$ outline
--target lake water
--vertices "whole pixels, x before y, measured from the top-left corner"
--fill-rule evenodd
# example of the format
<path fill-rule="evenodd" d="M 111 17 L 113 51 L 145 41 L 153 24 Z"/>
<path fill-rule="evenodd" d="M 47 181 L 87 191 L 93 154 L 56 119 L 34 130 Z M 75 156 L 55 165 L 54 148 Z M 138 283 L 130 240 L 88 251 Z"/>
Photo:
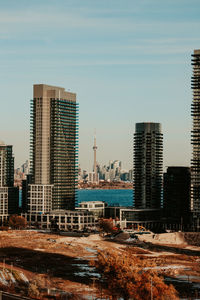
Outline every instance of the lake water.
<path fill-rule="evenodd" d="M 84 190 L 78 190 L 78 203 L 85 201 L 104 201 L 109 204 L 107 205 L 122 206 L 132 206 L 133 204 L 133 190 L 129 189 L 125 190 L 126 189 L 117 189 L 103 190 L 99 189 L 91 190 L 86 190 L 82 189 Z M 22 192 L 20 189 L 19 194 L 19 204 L 21 207 L 22 199 Z"/>
<path fill-rule="evenodd" d="M 132 206 L 133 204 L 133 190 L 129 189 L 125 190 L 126 189 L 112 189 L 108 190 L 96 189 L 94 190 L 78 190 L 78 201 L 79 203 L 85 201 L 104 201 L 109 204 L 107 205 L 124 206 Z"/>

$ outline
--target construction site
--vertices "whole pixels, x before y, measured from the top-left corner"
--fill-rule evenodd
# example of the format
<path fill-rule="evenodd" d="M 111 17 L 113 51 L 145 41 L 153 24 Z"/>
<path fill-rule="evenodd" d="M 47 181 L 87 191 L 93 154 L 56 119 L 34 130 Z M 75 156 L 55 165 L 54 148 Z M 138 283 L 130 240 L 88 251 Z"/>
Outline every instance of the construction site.
<path fill-rule="evenodd" d="M 106 290 L 102 289 L 99 284 L 102 280 L 102 276 L 95 267 L 91 265 L 91 261 L 95 260 L 97 255 L 98 251 L 105 251 L 109 249 L 123 256 L 127 249 L 131 249 L 132 253 L 138 257 L 154 262 L 156 266 L 155 268 L 162 269 L 165 275 L 165 281 L 167 284 L 172 283 L 178 291 L 180 299 L 196 299 L 200 294 L 200 233 L 184 233 L 180 232 L 159 234 L 148 233 L 142 234 L 137 234 L 137 238 L 130 233 L 124 232 L 114 235 L 109 235 L 103 236 L 99 234 L 92 234 L 86 237 L 69 236 L 65 236 L 30 230 L 9 230 L 0 232 L 0 289 L 14 294 L 28 297 L 34 299 L 109 299 Z"/>

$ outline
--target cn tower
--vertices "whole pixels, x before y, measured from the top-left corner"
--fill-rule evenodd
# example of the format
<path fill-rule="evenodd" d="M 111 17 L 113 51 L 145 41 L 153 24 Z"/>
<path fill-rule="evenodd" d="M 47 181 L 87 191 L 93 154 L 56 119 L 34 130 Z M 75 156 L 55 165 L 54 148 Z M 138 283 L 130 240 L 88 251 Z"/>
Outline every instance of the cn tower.
<path fill-rule="evenodd" d="M 98 182 L 97 169 L 96 154 L 97 147 L 96 144 L 96 133 L 94 136 L 94 144 L 93 148 L 94 152 L 94 161 L 93 170 L 95 174 L 94 178 L 95 176 L 95 182 Z"/>

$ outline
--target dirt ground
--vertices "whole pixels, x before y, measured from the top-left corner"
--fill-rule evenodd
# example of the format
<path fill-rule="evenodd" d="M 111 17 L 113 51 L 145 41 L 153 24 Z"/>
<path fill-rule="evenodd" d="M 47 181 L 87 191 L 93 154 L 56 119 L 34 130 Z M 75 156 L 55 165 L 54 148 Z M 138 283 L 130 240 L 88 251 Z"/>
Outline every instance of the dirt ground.
<path fill-rule="evenodd" d="M 189 246 L 181 240 L 178 243 L 178 237 L 173 237 L 170 233 L 164 239 L 162 236 L 152 237 L 142 236 L 139 243 L 131 242 L 115 242 L 112 240 L 105 240 L 97 234 L 86 237 L 67 237 L 54 234 L 41 233 L 34 231 L 10 231 L 6 232 L 0 232 L 0 274 L 3 268 L 13 269 L 21 272 L 27 277 L 30 282 L 34 279 L 39 282 L 41 289 L 49 289 L 50 293 L 59 292 L 74 293 L 80 295 L 99 295 L 100 291 L 95 287 L 99 280 L 100 276 L 96 269 L 90 266 L 90 260 L 95 259 L 98 250 L 103 250 L 110 249 L 119 252 L 123 255 L 123 251 L 126 251 L 127 247 L 131 249 L 135 255 L 143 257 L 145 259 L 155 260 L 157 268 L 162 268 L 166 273 L 166 281 L 175 285 L 178 289 L 182 290 L 182 284 L 194 291 L 191 293 L 199 293 L 200 289 L 200 247 L 194 246 Z"/>

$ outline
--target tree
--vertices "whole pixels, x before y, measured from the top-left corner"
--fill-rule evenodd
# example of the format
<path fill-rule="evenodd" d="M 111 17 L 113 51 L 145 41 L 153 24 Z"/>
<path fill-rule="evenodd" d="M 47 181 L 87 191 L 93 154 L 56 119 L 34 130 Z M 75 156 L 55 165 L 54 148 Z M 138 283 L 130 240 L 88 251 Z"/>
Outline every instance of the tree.
<path fill-rule="evenodd" d="M 114 233 L 118 232 L 119 228 L 114 226 L 113 221 L 113 219 L 109 218 L 111 219 L 100 219 L 99 222 L 99 226 L 102 231 L 108 233 Z"/>
<path fill-rule="evenodd" d="M 54 219 L 51 219 L 50 223 L 51 223 L 50 227 L 52 232 L 58 232 L 59 231 L 59 227 L 57 223 L 56 219 L 52 218 Z"/>
<path fill-rule="evenodd" d="M 122 255 L 110 250 L 106 252 L 100 251 L 98 254 L 98 259 L 92 263 L 102 274 L 103 280 L 106 285 L 108 293 L 115 299 L 118 297 L 122 297 L 125 299 L 144 300 L 142 299 L 148 300 L 152 299 L 161 300 L 173 300 L 178 299 L 176 289 L 171 285 L 169 286 L 164 283 L 163 278 L 154 267 L 156 266 L 153 262 L 142 259 L 135 256 L 131 252 L 127 251 Z"/>
<path fill-rule="evenodd" d="M 27 224 L 27 222 L 25 218 L 21 216 L 16 215 L 12 215 L 9 219 L 9 226 L 13 229 L 22 229 L 26 228 Z"/>

